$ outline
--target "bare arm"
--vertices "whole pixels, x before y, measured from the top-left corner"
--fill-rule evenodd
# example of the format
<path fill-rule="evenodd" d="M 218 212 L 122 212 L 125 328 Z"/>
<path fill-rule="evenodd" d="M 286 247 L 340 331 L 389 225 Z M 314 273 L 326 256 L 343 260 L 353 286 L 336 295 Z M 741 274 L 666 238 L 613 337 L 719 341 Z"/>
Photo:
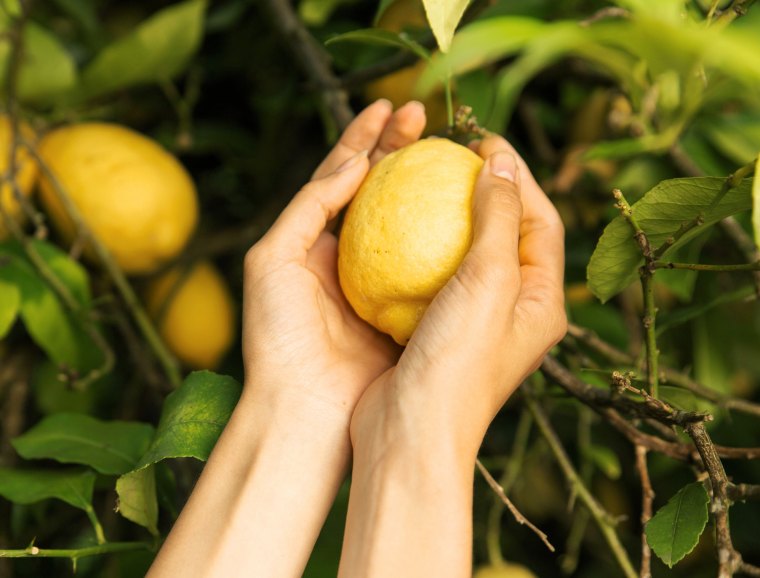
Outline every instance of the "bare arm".
<path fill-rule="evenodd" d="M 391 341 L 357 318 L 339 290 L 336 267 L 337 241 L 328 224 L 355 194 L 371 162 L 419 137 L 425 122 L 423 108 L 413 103 L 392 114 L 388 102 L 379 102 L 362 112 L 315 173 L 315 178 L 298 193 L 266 235 L 249 252 L 246 261 L 244 292 L 243 333 L 246 381 L 242 398 L 213 452 L 198 483 L 150 571 L 149 578 L 264 576 L 271 578 L 300 577 L 347 468 L 351 450 L 349 435 L 350 417 L 362 393 L 373 380 L 395 362 L 399 353 Z"/>

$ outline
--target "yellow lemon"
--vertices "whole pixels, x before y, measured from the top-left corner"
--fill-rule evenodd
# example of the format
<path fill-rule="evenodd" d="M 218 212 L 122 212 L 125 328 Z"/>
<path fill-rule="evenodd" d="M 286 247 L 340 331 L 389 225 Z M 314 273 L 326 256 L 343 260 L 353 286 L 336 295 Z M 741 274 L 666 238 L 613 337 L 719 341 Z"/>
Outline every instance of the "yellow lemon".
<path fill-rule="evenodd" d="M 178 160 L 153 140 L 122 126 L 104 123 L 84 123 L 60 128 L 49 133 L 43 138 L 39 148 L 40 154 L 76 206 L 95 235 L 110 251 L 126 273 L 148 273 L 180 254 L 194 229 L 198 218 L 197 192 L 189 175 Z M 41 200 L 51 220 L 68 243 L 76 237 L 76 229 L 52 183 L 43 177 L 41 181 Z"/>
<path fill-rule="evenodd" d="M 483 160 L 469 149 L 445 139 L 425 139 L 391 153 L 372 168 L 348 209 L 340 236 L 338 264 L 340 283 L 346 297 L 359 316 L 381 331 L 390 334 L 398 344 L 406 344 L 432 299 L 456 271 L 471 243 L 472 237 L 472 194 Z"/>
<path fill-rule="evenodd" d="M 474 573 L 473 578 L 536 578 L 535 574 L 527 568 L 519 564 L 507 563 L 502 563 L 504 564 L 492 566 L 485 566 L 481 567 Z"/>
<path fill-rule="evenodd" d="M 149 283 L 145 292 L 145 303 L 149 314 L 156 322 L 161 336 L 170 350 L 186 365 L 195 369 L 215 369 L 233 343 L 236 332 L 235 309 L 228 285 L 214 265 L 206 261 L 201 261 L 188 268 L 176 267 Z"/>
<path fill-rule="evenodd" d="M 19 190 L 23 195 L 28 196 L 31 192 L 38 173 L 37 165 L 27 151 L 23 148 L 18 148 L 16 156 L 16 180 Z M 24 213 L 16 198 L 12 187 L 7 183 L 3 183 L 0 189 L 0 202 L 5 212 L 13 219 L 23 223 Z M 7 170 L 11 144 L 11 128 L 9 118 L 3 115 L 0 119 L 0 174 L 5 174 Z M 31 128 L 25 123 L 19 123 L 18 127 L 24 139 L 30 142 L 34 141 L 35 135 Z M 3 219 L 0 216 L 0 241 L 8 237 L 8 232 Z"/>
<path fill-rule="evenodd" d="M 394 108 L 398 108 L 415 98 L 415 87 L 426 66 L 425 60 L 419 60 L 415 64 L 393 72 L 367 84 L 365 91 L 365 97 L 368 102 L 372 102 L 381 98 L 385 98 L 393 104 Z M 394 32 L 401 32 L 408 28 L 427 28 L 427 21 L 421 0 L 398 0 L 390 5 L 383 13 L 377 24 L 378 28 Z M 424 99 L 427 120 L 426 133 L 434 132 L 447 127 L 447 115 L 444 94 L 440 91 Z"/>

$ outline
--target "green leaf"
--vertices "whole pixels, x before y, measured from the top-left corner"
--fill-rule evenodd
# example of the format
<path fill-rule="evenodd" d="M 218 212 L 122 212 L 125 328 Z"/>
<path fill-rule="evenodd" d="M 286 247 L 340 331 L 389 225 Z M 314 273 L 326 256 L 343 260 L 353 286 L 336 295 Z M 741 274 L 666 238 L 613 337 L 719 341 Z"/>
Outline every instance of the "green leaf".
<path fill-rule="evenodd" d="M 71 316 L 49 285 L 44 281 L 16 243 L 1 243 L 0 248 L 0 259 L 5 263 L 0 269 L 0 280 L 17 287 L 21 296 L 20 314 L 26 328 L 32 338 L 55 363 L 83 372 L 97 366 L 102 360 L 102 354 L 76 321 Z M 52 245 L 39 241 L 34 245 L 40 255 L 77 300 L 84 306 L 89 305 L 90 296 L 86 273 L 81 267 Z"/>
<path fill-rule="evenodd" d="M 96 474 L 92 471 L 87 469 L 47 470 L 18 470 L 0 466 L 0 495 L 17 504 L 30 504 L 49 499 L 56 499 L 61 500 L 75 507 L 86 511 L 90 511 Z"/>
<path fill-rule="evenodd" d="M 433 59 L 433 66 L 424 73 L 420 81 L 420 87 L 423 92 L 431 92 L 440 79 L 445 78 L 448 71 L 456 76 L 477 69 L 481 69 L 486 65 L 515 54 L 522 50 L 529 42 L 542 36 L 552 27 L 561 24 L 549 24 L 533 18 L 511 16 L 509 17 L 497 17 L 473 23 L 463 28 L 457 35 L 448 54 L 438 55 Z"/>
<path fill-rule="evenodd" d="M 24 30 L 24 58 L 19 72 L 18 85 L 18 98 L 26 102 L 44 104 L 51 102 L 58 96 L 72 89 L 78 80 L 74 61 L 71 56 L 52 33 L 37 24 L 29 23 Z M 0 78 L 6 78 L 10 52 L 9 41 L 0 42 Z M 10 23 L 5 11 L 0 10 L 0 34 L 4 34 Z"/>
<path fill-rule="evenodd" d="M 454 33 L 470 0 L 422 0 L 425 10 L 427 19 L 431 29 L 435 37 L 441 52 L 445 53 L 449 51 Z"/>
<path fill-rule="evenodd" d="M 750 179 L 744 179 L 740 185 L 730 190 L 712 210 L 706 211 L 722 188 L 725 179 L 711 177 L 666 180 L 657 185 L 632 207 L 634 216 L 654 247 L 658 247 L 669 237 L 676 233 L 682 224 L 702 215 L 705 224 L 693 229 L 679 240 L 666 254 L 670 253 L 704 231 L 708 227 L 723 218 L 751 209 Z M 634 239 L 630 224 L 619 215 L 605 229 L 589 262 L 587 273 L 588 284 L 592 292 L 603 302 L 620 292 L 638 277 L 638 269 L 643 263 L 641 251 Z"/>
<path fill-rule="evenodd" d="M 620 478 L 621 472 L 621 467 L 619 459 L 616 453 L 606 446 L 592 445 L 587 449 L 588 456 L 596 466 L 600 470 L 609 478 L 615 480 Z"/>
<path fill-rule="evenodd" d="M 696 395 L 690 391 L 680 387 L 660 385 L 659 390 L 659 394 L 662 399 L 680 410 L 696 412 L 704 412 L 713 413 L 715 410 L 715 405 Z"/>
<path fill-rule="evenodd" d="M 208 457 L 239 399 L 241 387 L 233 378 L 206 371 L 199 371 L 189 375 L 179 389 L 169 395 L 166 399 L 156 434 L 150 447 L 135 466 L 138 470 L 167 458 L 190 457 L 205 461 Z"/>
<path fill-rule="evenodd" d="M 21 456 L 27 459 L 53 459 L 63 463 L 75 463 L 87 465 L 103 474 L 116 475 L 124 474 L 132 469 L 149 446 L 154 430 L 151 425 L 137 422 L 115 421 L 106 422 L 87 415 L 61 413 L 46 417 L 29 430 L 12 441 L 12 445 Z"/>
<path fill-rule="evenodd" d="M 18 314 L 20 306 L 21 300 L 20 292 L 15 285 L 0 279 L 0 340 L 6 335 L 12 326 Z"/>
<path fill-rule="evenodd" d="M 667 504 L 656 513 L 646 525 L 645 531 L 648 544 L 661 560 L 671 568 L 693 550 L 697 544 L 708 520 L 708 506 L 709 498 L 702 484 L 697 482 L 685 486 L 669 500 Z"/>
<path fill-rule="evenodd" d="M 168 80 L 180 73 L 186 66 L 199 47 L 203 34 L 203 22 L 206 6 L 206 0 L 188 0 L 163 9 L 141 24 L 131 33 L 108 46 L 89 64 L 82 74 L 83 96 L 89 98 L 131 86 Z"/>
<path fill-rule="evenodd" d="M 299 16 L 308 27 L 319 27 L 324 25 L 330 18 L 334 11 L 342 5 L 354 3 L 356 0 L 301 0 L 298 6 L 298 12 Z"/>
<path fill-rule="evenodd" d="M 154 536 L 158 536 L 158 507 L 155 472 L 153 465 L 148 467 L 122 475 L 116 482 L 116 490 L 118 497 L 117 511 L 126 518 L 148 529 Z"/>
<path fill-rule="evenodd" d="M 752 214 L 752 222 L 755 242 L 756 246 L 760 246 L 760 155 L 758 155 L 755 168 L 752 189 L 752 201 L 753 205 Z"/>
<path fill-rule="evenodd" d="M 404 33 L 397 33 L 385 30 L 377 29 L 361 29 L 334 36 L 326 41 L 326 46 L 334 43 L 350 41 L 376 45 L 387 46 L 409 50 L 421 58 L 426 60 L 430 60 L 430 54 L 427 49 Z"/>
<path fill-rule="evenodd" d="M 376 12 L 373 20 L 373 24 L 377 24 L 384 13 L 393 3 L 398 0 L 380 0 L 378 8 Z"/>

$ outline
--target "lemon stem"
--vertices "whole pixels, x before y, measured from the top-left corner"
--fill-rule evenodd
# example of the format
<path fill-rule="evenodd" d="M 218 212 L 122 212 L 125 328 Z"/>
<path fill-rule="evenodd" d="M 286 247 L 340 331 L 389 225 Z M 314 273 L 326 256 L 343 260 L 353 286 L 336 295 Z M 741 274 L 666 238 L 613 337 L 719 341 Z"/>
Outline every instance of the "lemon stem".
<path fill-rule="evenodd" d="M 452 132 L 454 128 L 454 115 L 453 110 L 452 87 L 452 77 L 450 69 L 448 69 L 446 74 L 445 81 L 445 91 L 446 105 L 447 119 L 449 130 L 449 132 Z"/>

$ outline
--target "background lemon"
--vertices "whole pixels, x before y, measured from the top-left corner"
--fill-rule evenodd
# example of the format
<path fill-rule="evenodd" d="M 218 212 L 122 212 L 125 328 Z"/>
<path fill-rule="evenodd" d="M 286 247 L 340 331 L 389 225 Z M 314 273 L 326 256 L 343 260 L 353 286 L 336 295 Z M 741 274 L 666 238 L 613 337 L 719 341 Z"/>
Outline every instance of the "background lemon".
<path fill-rule="evenodd" d="M 64 127 L 53 131 L 43 138 L 38 151 L 71 197 L 94 233 L 112 253 L 119 265 L 128 273 L 145 273 L 154 270 L 180 253 L 194 230 L 198 217 L 197 194 L 191 178 L 176 158 L 151 139 L 119 125 L 100 123 L 86 123 Z M 69 243 L 75 236 L 75 228 L 50 182 L 43 177 L 41 181 L 41 200 L 53 223 Z"/>
<path fill-rule="evenodd" d="M 38 173 L 37 165 L 25 149 L 19 148 L 16 155 L 16 165 L 17 169 L 16 178 L 19 188 L 24 195 L 28 196 L 31 192 Z M 0 203 L 7 214 L 12 218 L 20 222 L 24 221 L 24 214 L 13 192 L 12 186 L 5 182 L 0 189 Z M 4 174 L 7 170 L 11 144 L 10 123 L 8 117 L 3 114 L 0 118 L 0 173 Z M 19 123 L 19 129 L 25 140 L 32 142 L 36 136 L 30 127 L 24 123 Z M 4 224 L 4 219 L 0 218 L 0 242 L 8 237 L 9 233 Z"/>
<path fill-rule="evenodd" d="M 391 335 L 398 344 L 406 344 L 431 300 L 455 272 L 471 243 L 472 235 L 472 193 L 483 160 L 469 149 L 445 139 L 426 139 L 403 148 L 387 156 L 371 170 L 347 211 L 340 237 L 338 266 L 341 286 L 347 298 L 359 316 L 380 330 Z"/>
<path fill-rule="evenodd" d="M 216 368 L 233 343 L 236 332 L 235 311 L 231 294 L 226 282 L 214 265 L 207 261 L 200 261 L 189 269 L 176 267 L 149 283 L 144 295 L 147 311 L 157 323 L 159 332 L 169 349 L 185 364 L 194 369 L 212 369 Z"/>
<path fill-rule="evenodd" d="M 474 573 L 473 578 L 536 578 L 535 574 L 527 568 L 521 565 L 509 563 L 505 563 L 497 566 L 484 566 L 480 568 Z"/>

